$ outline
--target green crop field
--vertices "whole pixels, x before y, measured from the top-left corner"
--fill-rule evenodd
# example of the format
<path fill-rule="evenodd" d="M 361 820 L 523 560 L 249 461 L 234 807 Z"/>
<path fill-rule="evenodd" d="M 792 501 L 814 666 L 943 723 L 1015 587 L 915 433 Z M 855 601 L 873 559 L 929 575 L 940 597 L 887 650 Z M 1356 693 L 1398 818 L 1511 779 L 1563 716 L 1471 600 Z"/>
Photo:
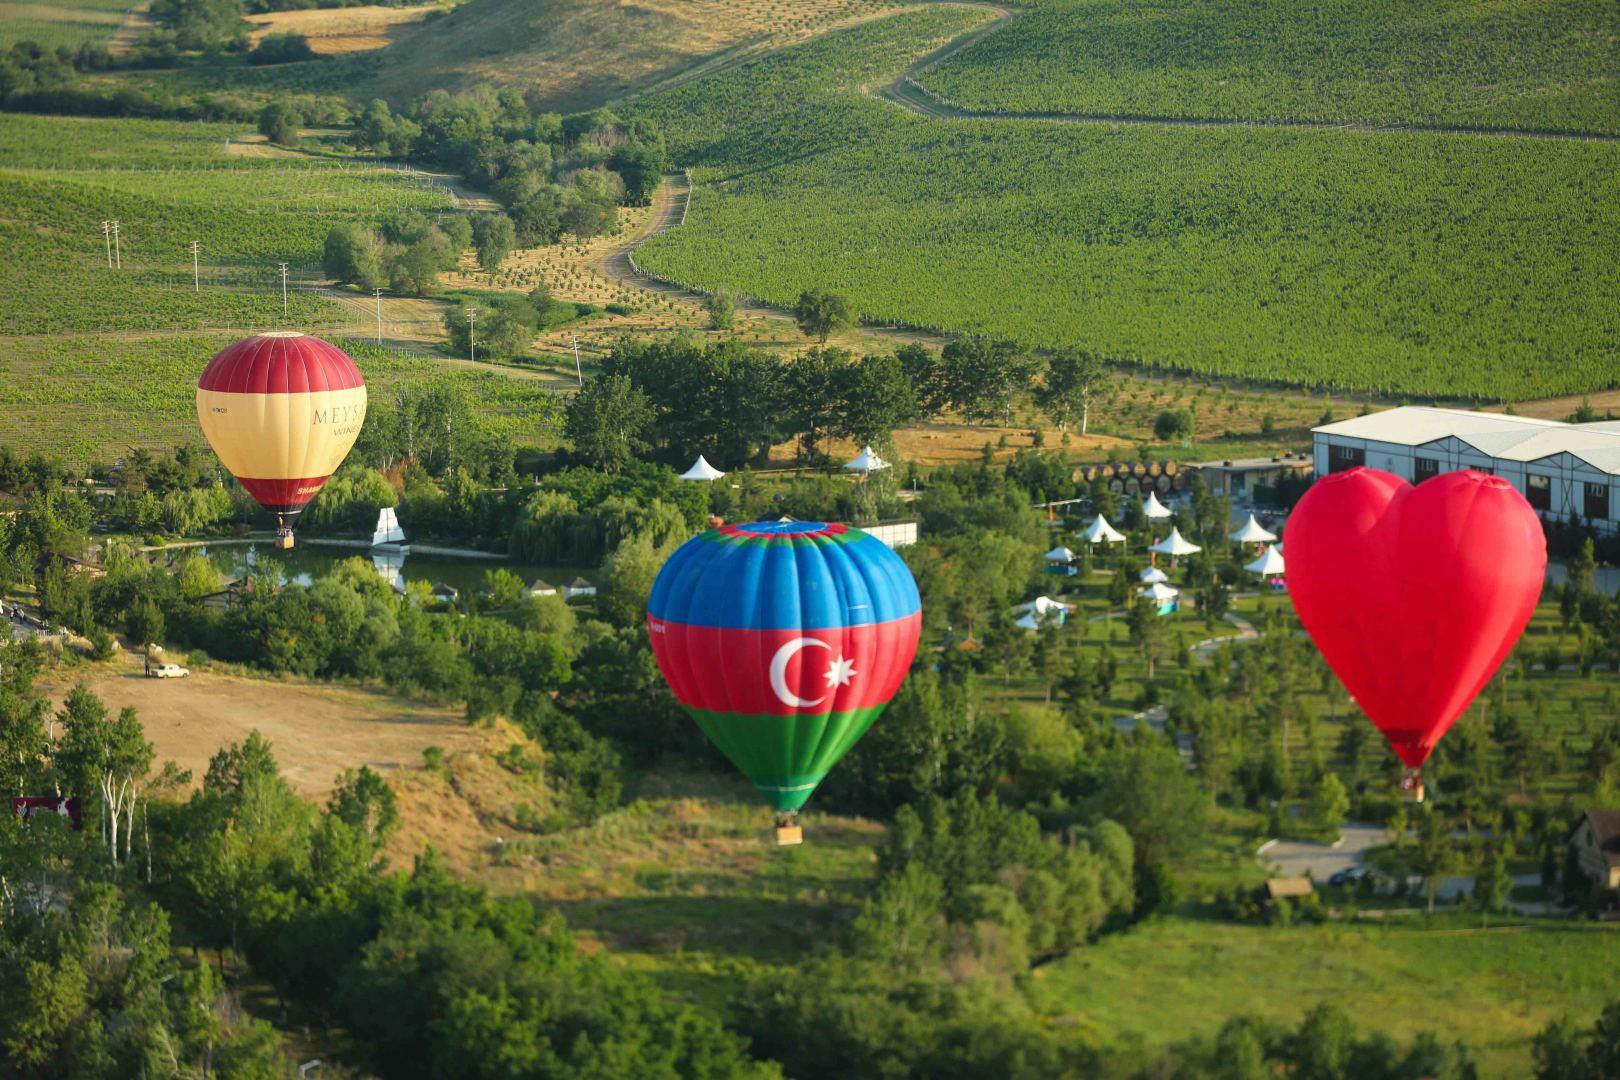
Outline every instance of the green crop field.
<path fill-rule="evenodd" d="M 160 121 L 79 119 L 5 115 L 0 116 L 0 242 L 8 256 L 0 270 L 0 323 L 8 334 L 32 334 L 79 330 L 154 331 L 207 328 L 266 328 L 283 322 L 276 263 L 287 261 L 295 270 L 318 263 L 326 233 L 337 221 L 371 220 L 392 209 L 432 210 L 445 206 L 445 198 L 392 171 L 339 161 L 285 157 L 254 157 L 228 153 L 225 141 L 241 126 Z M 336 304 L 294 291 L 286 322 L 304 327 L 346 321 Z M 122 270 L 108 270 L 103 220 L 119 219 Z M 189 244 L 200 242 L 202 290 L 194 292 Z"/>
<path fill-rule="evenodd" d="M 0 339 L 0 444 L 24 452 L 38 451 L 80 463 L 108 460 L 131 444 L 163 449 L 184 444 L 205 445 L 194 414 L 196 381 L 210 358 L 233 340 L 231 336 L 206 334 L 117 336 L 84 334 Z M 429 357 L 402 354 L 360 341 L 342 340 L 343 347 L 354 357 L 366 380 L 373 408 L 388 408 L 396 391 L 432 381 L 459 384 L 478 405 L 480 418 L 491 430 L 509 435 L 520 445 L 546 442 L 555 425 L 557 398 L 542 382 L 497 371 L 445 365 Z"/>
<path fill-rule="evenodd" d="M 1207 0 L 1051 0 L 919 77 L 926 88 L 964 108 L 996 112 L 1058 112 L 1091 115 L 1337 121 L 1614 133 L 1620 130 L 1620 7 L 1607 0 L 1513 0 L 1485 5 L 1467 0 L 1332 0 L 1320 4 L 1259 0 L 1236 4 Z"/>
<path fill-rule="evenodd" d="M 1148 366 L 1357 392 L 1513 399 L 1595 390 L 1620 379 L 1620 283 L 1612 273 L 1612 237 L 1620 233 L 1620 143 L 1423 133 L 1073 124 L 1024 120 L 925 119 L 861 93 L 991 14 L 957 8 L 902 15 L 841 33 L 630 104 L 667 127 L 676 158 L 697 167 L 689 219 L 642 248 L 640 263 L 667 278 L 703 288 L 728 287 L 782 305 L 813 285 L 849 294 L 862 317 L 954 331 L 982 331 L 1045 346 L 1080 344 L 1114 359 Z"/>
<path fill-rule="evenodd" d="M 69 3 L 46 2 L 42 0 L 0 0 L 0 48 L 8 48 L 17 42 L 30 41 L 45 47 L 74 46 L 85 42 L 104 41 L 116 32 L 128 10 L 137 5 L 128 0 L 75 0 Z"/>
<path fill-rule="evenodd" d="M 1478 918 L 1409 925 L 1243 926 L 1179 918 L 1160 921 L 1110 936 L 1039 970 L 1028 986 L 1038 1010 L 1122 1043 L 1160 1048 L 1197 1035 L 1210 1036 L 1232 1015 L 1250 1015 L 1293 1023 L 1321 1001 L 1339 1004 L 1363 1027 L 1406 1039 L 1425 1031 L 1470 1045 L 1485 1076 L 1528 1076 L 1530 1040 L 1550 1019 L 1567 1015 L 1589 1024 L 1613 991 L 1612 971 L 1620 959 L 1620 930 L 1563 922 L 1533 922 L 1521 929 L 1478 930 Z"/>

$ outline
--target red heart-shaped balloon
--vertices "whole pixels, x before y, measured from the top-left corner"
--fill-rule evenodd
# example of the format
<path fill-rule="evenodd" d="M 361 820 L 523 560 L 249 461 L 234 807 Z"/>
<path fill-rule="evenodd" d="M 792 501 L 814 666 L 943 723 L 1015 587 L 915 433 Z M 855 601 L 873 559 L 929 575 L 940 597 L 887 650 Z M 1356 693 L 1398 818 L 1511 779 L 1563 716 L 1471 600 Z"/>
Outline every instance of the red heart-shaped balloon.
<path fill-rule="evenodd" d="M 1471 470 L 1447 473 L 1414 487 L 1400 477 L 1378 470 L 1359 468 L 1321 478 L 1304 496 L 1286 523 L 1286 586 L 1302 623 L 1345 688 L 1409 767 L 1417 768 L 1502 663 L 1529 621 L 1541 595 L 1546 563 L 1545 537 L 1539 520 L 1522 495 L 1507 480 Z"/>

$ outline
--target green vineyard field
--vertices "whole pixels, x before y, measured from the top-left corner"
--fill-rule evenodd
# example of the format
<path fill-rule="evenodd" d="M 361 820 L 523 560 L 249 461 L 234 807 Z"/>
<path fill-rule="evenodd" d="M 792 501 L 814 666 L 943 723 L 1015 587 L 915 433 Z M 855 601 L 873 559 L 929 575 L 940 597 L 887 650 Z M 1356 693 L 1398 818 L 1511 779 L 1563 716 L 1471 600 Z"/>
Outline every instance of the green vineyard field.
<path fill-rule="evenodd" d="M 1289 0 L 1252 0 L 1237 4 L 1215 0 L 1052 0 L 920 76 L 921 85 L 966 109 L 997 112 L 1326 121 L 1620 133 L 1620 7 L 1609 0 L 1509 0 L 1485 5 L 1468 0 L 1335 0 L 1313 5 Z"/>
<path fill-rule="evenodd" d="M 1009 336 L 1038 346 L 1083 345 L 1117 360 L 1153 367 L 1354 392 L 1505 399 L 1589 391 L 1620 381 L 1620 282 L 1612 272 L 1613 237 L 1620 234 L 1620 144 L 1395 132 L 1083 125 L 1034 121 L 924 119 L 861 93 L 988 13 L 955 11 L 903 15 L 814 42 L 632 104 L 667 127 L 676 158 L 698 167 L 687 223 L 646 244 L 637 259 L 653 272 L 703 289 L 724 286 L 782 305 L 813 285 L 847 293 L 864 319 Z"/>
<path fill-rule="evenodd" d="M 27 40 L 51 49 L 60 46 L 73 47 L 86 42 L 105 41 L 116 32 L 129 9 L 140 5 L 127 0 L 73 0 L 69 3 L 48 3 L 41 0 L 0 0 L 0 50 Z"/>
<path fill-rule="evenodd" d="M 329 302 L 295 290 L 284 321 L 276 263 L 286 261 L 295 269 L 318 264 L 326 231 L 342 220 L 374 220 L 387 211 L 411 208 L 429 211 L 445 206 L 444 198 L 397 173 L 356 163 L 295 157 L 254 157 L 228 153 L 226 141 L 242 129 L 233 125 L 131 120 L 96 120 L 0 115 L 0 244 L 9 256 L 0 267 L 0 323 L 10 335 L 82 330 L 133 331 L 314 325 L 341 321 L 341 310 Z M 108 270 L 102 220 L 119 219 L 122 270 Z M 189 244 L 200 242 L 202 290 L 194 292 Z"/>

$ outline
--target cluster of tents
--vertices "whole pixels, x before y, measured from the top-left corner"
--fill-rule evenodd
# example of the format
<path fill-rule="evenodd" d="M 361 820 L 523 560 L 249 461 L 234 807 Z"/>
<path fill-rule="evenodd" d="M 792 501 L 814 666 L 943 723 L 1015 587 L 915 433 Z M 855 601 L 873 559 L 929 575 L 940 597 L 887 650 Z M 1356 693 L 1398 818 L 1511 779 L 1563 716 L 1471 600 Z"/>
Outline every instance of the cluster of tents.
<path fill-rule="evenodd" d="M 866 445 L 857 456 L 841 467 L 846 471 L 863 475 L 890 468 L 891 464 L 879 456 L 870 445 Z M 692 466 L 678 477 L 686 481 L 714 481 L 727 475 L 707 462 L 706 457 L 700 454 Z"/>
<path fill-rule="evenodd" d="M 1264 528 L 1251 512 L 1244 524 L 1229 535 L 1229 539 L 1240 544 L 1254 544 L 1261 548 L 1256 558 L 1243 568 L 1269 582 L 1273 591 L 1286 591 L 1283 579 L 1285 567 L 1282 551 L 1277 535 Z M 1162 615 L 1178 610 L 1180 591 L 1170 584 L 1169 576 L 1156 565 L 1150 565 L 1139 572 L 1140 594 L 1158 606 Z M 1173 567 L 1177 558 L 1198 553 L 1202 548 L 1188 540 L 1172 525 L 1169 535 L 1147 547 L 1150 554 L 1168 556 Z M 1077 536 L 1088 545 L 1125 543 L 1127 538 L 1099 513 Z M 1049 572 L 1067 575 L 1075 574 L 1076 552 L 1061 544 L 1044 554 Z M 1158 498 L 1156 492 L 1150 492 L 1142 504 L 1142 515 L 1148 522 L 1169 520 L 1173 513 Z M 1018 625 L 1033 629 L 1044 612 L 1025 604 Z"/>

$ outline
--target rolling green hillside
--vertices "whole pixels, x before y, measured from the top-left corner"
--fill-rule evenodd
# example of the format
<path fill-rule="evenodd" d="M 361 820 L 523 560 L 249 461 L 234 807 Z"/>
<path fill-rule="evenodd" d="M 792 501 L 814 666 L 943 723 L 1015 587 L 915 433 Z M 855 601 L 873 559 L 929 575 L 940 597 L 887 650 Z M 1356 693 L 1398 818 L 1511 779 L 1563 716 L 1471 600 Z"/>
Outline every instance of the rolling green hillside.
<path fill-rule="evenodd" d="M 1337 0 L 1314 5 L 1285 0 L 1153 0 L 1052 0 L 919 77 L 924 87 L 965 108 L 995 112 L 1362 122 L 1613 133 L 1620 130 L 1620 6 L 1605 0 L 1516 0 L 1487 4 L 1464 0 Z"/>
<path fill-rule="evenodd" d="M 131 0 L 74 0 L 66 3 L 41 1 L 0 0 L 0 48 L 7 48 L 16 42 L 29 41 L 50 48 L 107 40 L 117 31 L 127 11 L 135 5 Z"/>
<path fill-rule="evenodd" d="M 783 305 L 812 285 L 848 293 L 863 316 L 956 331 L 982 331 L 1048 346 L 1077 343 L 1119 360 L 1202 373 L 1380 393 L 1513 398 L 1579 392 L 1615 384 L 1620 323 L 1620 285 L 1609 271 L 1608 238 L 1620 233 L 1620 143 L 1466 135 L 922 118 L 861 91 L 883 85 L 948 39 L 990 19 L 989 11 L 957 8 L 900 15 L 829 37 L 633 103 L 668 129 L 675 157 L 698 167 L 689 219 L 642 249 L 641 264 L 675 280 L 706 288 L 725 286 Z"/>

